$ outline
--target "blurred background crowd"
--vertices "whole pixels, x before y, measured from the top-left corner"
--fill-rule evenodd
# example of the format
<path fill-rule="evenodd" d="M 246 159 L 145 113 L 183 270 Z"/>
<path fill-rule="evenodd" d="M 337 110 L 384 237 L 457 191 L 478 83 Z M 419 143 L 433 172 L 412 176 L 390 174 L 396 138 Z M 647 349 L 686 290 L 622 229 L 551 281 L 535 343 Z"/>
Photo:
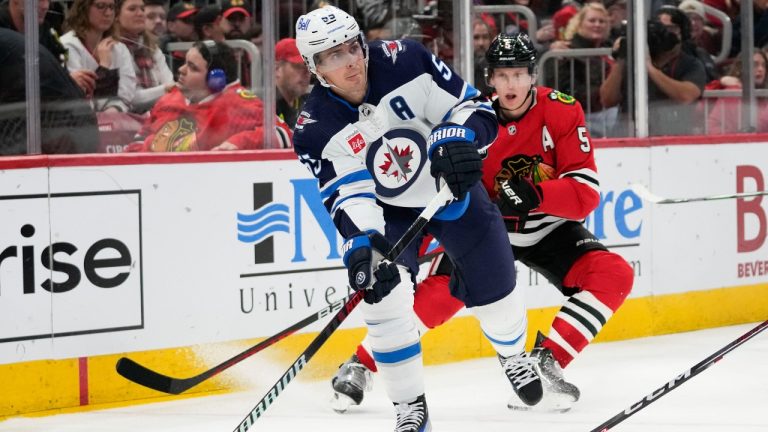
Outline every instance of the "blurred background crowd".
<path fill-rule="evenodd" d="M 486 85 L 484 53 L 498 32 L 527 31 L 539 51 L 537 82 L 574 96 L 582 105 L 593 137 L 617 137 L 768 132 L 766 67 L 768 47 L 768 0 L 474 0 L 353 0 L 341 1 L 169 0 L 2 0 L 0 7 L 0 156 L 36 153 L 107 153 L 161 151 L 229 150 L 289 147 L 292 130 L 301 126 L 301 105 L 314 84 L 293 40 L 296 18 L 309 10 L 332 3 L 356 16 L 368 40 L 415 38 L 448 63 L 477 88 L 491 96 L 493 90 Z M 25 37 L 25 12 L 35 4 L 39 46 L 30 44 Z M 35 75 L 28 59 L 37 56 Z M 639 77 L 647 79 L 637 92 Z M 635 15 L 643 7 L 642 21 Z"/>

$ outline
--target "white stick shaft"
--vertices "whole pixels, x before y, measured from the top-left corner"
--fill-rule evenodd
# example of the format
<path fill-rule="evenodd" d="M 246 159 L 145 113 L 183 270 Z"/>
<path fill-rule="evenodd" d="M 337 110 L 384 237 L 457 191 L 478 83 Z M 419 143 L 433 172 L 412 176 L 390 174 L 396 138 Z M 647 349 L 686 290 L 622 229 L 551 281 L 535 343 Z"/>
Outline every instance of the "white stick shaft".
<path fill-rule="evenodd" d="M 744 198 L 757 196 L 768 195 L 768 191 L 762 191 L 746 192 L 730 194 L 724 194 L 700 197 L 682 198 L 664 198 L 652 193 L 648 188 L 643 185 L 638 183 L 634 183 L 629 187 L 642 198 L 647 201 L 658 204 L 674 204 L 691 202 L 708 201 Z"/>

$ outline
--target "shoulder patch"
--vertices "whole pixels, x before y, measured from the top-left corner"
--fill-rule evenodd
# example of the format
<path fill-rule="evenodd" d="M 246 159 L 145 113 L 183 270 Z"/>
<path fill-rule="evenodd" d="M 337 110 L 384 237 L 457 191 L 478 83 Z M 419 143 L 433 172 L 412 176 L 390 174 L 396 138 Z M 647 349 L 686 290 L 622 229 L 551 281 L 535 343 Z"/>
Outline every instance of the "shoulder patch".
<path fill-rule="evenodd" d="M 564 104 L 571 105 L 575 104 L 575 98 L 571 96 L 561 92 L 553 89 L 551 93 L 547 96 L 554 101 L 558 101 Z"/>
<path fill-rule="evenodd" d="M 317 121 L 313 119 L 309 118 L 311 117 L 310 113 L 306 112 L 307 111 L 302 111 L 299 115 L 296 122 L 295 129 L 301 131 L 305 126 L 309 124 L 316 123 Z"/>
<path fill-rule="evenodd" d="M 401 42 L 397 40 L 391 41 L 383 40 L 381 46 L 381 47 L 384 52 L 385 56 L 391 59 L 394 65 L 397 59 L 398 53 L 402 52 L 406 49 Z"/>
<path fill-rule="evenodd" d="M 238 95 L 242 98 L 247 100 L 250 99 L 254 99 L 257 97 L 254 93 L 249 90 L 243 88 L 237 90 Z"/>

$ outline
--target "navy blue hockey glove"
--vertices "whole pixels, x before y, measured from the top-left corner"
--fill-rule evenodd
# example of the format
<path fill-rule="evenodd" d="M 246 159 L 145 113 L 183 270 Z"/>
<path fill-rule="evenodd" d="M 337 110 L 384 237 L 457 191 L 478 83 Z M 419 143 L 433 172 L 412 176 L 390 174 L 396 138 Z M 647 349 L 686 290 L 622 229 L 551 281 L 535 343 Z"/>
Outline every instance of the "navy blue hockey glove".
<path fill-rule="evenodd" d="M 470 129 L 456 125 L 448 124 L 434 129 L 428 139 L 429 156 L 431 161 L 431 174 L 436 180 L 436 186 L 438 190 L 441 188 L 440 179 L 444 180 L 449 187 L 452 193 L 458 200 L 462 200 L 470 188 L 482 178 L 482 160 L 477 148 L 474 143 L 474 132 Z"/>
<path fill-rule="evenodd" d="M 390 250 L 391 246 L 384 236 L 376 232 L 368 234 L 361 232 L 347 239 L 343 247 L 344 254 L 343 261 L 348 270 L 349 286 L 356 291 L 364 290 L 364 299 L 366 303 L 372 304 L 380 302 L 387 295 L 399 284 L 401 280 L 397 265 L 384 259 L 384 253 Z"/>
<path fill-rule="evenodd" d="M 498 205 L 508 231 L 509 232 L 522 232 L 528 217 L 529 212 L 539 207 L 543 198 L 540 186 L 536 185 L 528 178 L 521 179 L 512 179 L 506 180 L 500 183 L 500 189 L 498 195 Z"/>

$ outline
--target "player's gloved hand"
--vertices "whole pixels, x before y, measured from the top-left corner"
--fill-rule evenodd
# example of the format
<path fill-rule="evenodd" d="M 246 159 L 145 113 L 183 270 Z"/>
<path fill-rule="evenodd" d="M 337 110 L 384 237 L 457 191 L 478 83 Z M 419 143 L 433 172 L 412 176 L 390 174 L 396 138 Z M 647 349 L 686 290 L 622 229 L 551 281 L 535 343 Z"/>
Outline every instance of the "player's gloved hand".
<path fill-rule="evenodd" d="M 506 225 L 508 232 L 521 232 L 528 217 L 529 212 L 539 207 L 543 198 L 541 187 L 535 184 L 528 178 L 522 179 L 509 179 L 500 183 L 498 205 Z"/>
<path fill-rule="evenodd" d="M 456 198 L 462 200 L 470 188 L 482 178 L 482 161 L 474 142 L 474 132 L 470 129 L 454 124 L 447 124 L 434 128 L 428 139 L 429 156 L 431 161 L 431 174 L 436 180 L 437 190 L 441 188 L 440 179 L 444 180 Z"/>
<path fill-rule="evenodd" d="M 396 264 L 384 259 L 384 253 L 390 250 L 391 246 L 384 236 L 376 232 L 369 233 L 360 232 L 350 237 L 343 246 L 344 255 L 343 261 L 348 270 L 350 287 L 357 291 L 364 290 L 364 301 L 370 304 L 378 303 L 391 292 L 393 288 L 399 284 L 401 280 L 398 268 Z"/>

